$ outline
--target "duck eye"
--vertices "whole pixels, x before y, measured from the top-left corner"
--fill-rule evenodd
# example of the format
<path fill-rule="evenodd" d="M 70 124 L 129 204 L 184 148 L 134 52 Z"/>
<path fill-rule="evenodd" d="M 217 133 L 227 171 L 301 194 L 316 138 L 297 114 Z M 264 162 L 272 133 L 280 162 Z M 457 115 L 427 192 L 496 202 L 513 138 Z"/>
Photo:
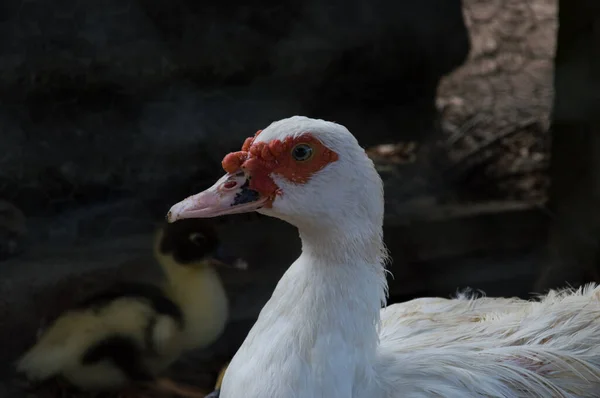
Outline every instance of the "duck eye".
<path fill-rule="evenodd" d="M 313 148 L 307 144 L 297 144 L 292 150 L 292 154 L 293 158 L 297 161 L 306 161 L 310 159 L 312 157 L 313 153 Z"/>
<path fill-rule="evenodd" d="M 194 244 L 198 246 L 202 245 L 203 244 L 205 240 L 205 236 L 203 234 L 196 232 L 194 232 L 189 235 L 189 240 Z"/>

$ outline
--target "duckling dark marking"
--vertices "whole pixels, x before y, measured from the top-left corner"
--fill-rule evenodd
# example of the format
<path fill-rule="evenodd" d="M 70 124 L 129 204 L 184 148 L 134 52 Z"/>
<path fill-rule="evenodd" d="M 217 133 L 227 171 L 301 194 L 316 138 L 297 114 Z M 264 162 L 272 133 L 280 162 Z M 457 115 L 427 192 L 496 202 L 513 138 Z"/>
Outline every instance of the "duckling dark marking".
<path fill-rule="evenodd" d="M 249 179 L 247 179 L 245 183 L 240 187 L 241 191 L 237 193 L 231 206 L 234 206 L 246 203 L 257 201 L 260 197 L 258 192 L 249 188 Z"/>
<path fill-rule="evenodd" d="M 76 309 L 99 309 L 117 299 L 124 298 L 140 298 L 146 300 L 155 312 L 161 314 L 174 318 L 182 328 L 184 324 L 183 315 L 179 307 L 171 300 L 165 296 L 163 291 L 157 286 L 133 283 L 121 283 L 107 290 L 92 296 L 81 302 L 77 305 Z"/>
<path fill-rule="evenodd" d="M 163 235 L 159 245 L 159 251 L 164 255 L 171 255 L 178 263 L 183 265 L 202 260 L 207 256 L 215 252 L 219 244 L 217 232 L 209 220 L 197 219 L 183 219 L 170 224 L 166 224 L 163 229 Z"/>
<path fill-rule="evenodd" d="M 150 372 L 144 367 L 140 360 L 141 356 L 141 350 L 136 345 L 133 339 L 123 336 L 116 335 L 107 338 L 90 347 L 85 353 L 81 361 L 83 365 L 91 365 L 105 360 L 110 361 L 124 373 L 130 380 L 143 382 L 155 379 Z"/>

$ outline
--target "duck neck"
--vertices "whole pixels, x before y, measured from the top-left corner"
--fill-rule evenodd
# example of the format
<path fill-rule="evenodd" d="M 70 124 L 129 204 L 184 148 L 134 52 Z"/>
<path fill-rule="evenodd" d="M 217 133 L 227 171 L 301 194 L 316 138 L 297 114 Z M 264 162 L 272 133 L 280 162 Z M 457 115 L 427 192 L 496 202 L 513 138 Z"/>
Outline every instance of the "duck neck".
<path fill-rule="evenodd" d="M 325 371 L 330 363 L 349 362 L 349 366 L 355 366 L 355 371 L 365 365 L 371 364 L 377 349 L 381 305 L 385 300 L 387 286 L 384 267 L 385 255 L 381 227 L 368 228 L 325 228 L 302 226 L 299 230 L 302 243 L 302 254 L 286 273 L 279 284 L 271 300 L 272 318 L 281 317 L 287 322 L 291 319 L 296 326 L 288 337 L 297 343 L 291 345 L 297 347 L 300 357 L 316 348 L 327 353 L 318 356 L 326 363 L 320 364 Z M 342 371 L 331 368 L 329 372 L 334 379 L 336 372 Z M 266 322 L 277 322 L 274 318 Z"/>
<path fill-rule="evenodd" d="M 377 329 L 380 318 L 380 310 L 386 299 L 387 285 L 384 265 L 386 253 L 382 237 L 382 228 L 317 228 L 305 227 L 299 230 L 302 243 L 302 254 L 298 262 L 307 277 L 306 283 L 313 287 L 313 295 L 326 300 L 320 310 L 322 316 L 330 320 L 340 333 L 350 325 L 355 325 L 356 336 L 347 336 L 355 343 L 362 339 L 366 342 L 377 344 Z M 348 329 L 342 333 L 349 333 Z"/>
<path fill-rule="evenodd" d="M 362 224 L 367 228 L 353 228 L 349 225 L 327 223 L 341 226 L 334 229 L 296 223 L 302 242 L 302 254 L 289 268 L 279 282 L 270 299 L 263 308 L 257 321 L 233 359 L 224 380 L 222 397 L 251 396 L 343 397 L 372 395 L 364 395 L 376 379 L 374 366 L 378 350 L 380 311 L 387 289 L 384 266 L 385 254 L 381 225 Z M 263 375 L 276 381 L 266 386 L 263 378 L 256 375 Z M 248 372 L 248 363 L 252 363 L 253 372 Z"/>

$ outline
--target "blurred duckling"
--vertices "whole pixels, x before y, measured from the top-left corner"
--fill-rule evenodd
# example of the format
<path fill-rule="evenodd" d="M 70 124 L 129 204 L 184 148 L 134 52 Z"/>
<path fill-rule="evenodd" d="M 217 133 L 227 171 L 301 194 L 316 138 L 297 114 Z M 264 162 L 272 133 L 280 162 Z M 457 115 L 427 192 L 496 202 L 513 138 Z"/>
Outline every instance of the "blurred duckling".
<path fill-rule="evenodd" d="M 246 268 L 245 261 L 224 254 L 215 229 L 208 220 L 183 220 L 162 226 L 155 237 L 154 254 L 165 273 L 166 281 L 164 288 L 146 284 L 124 283 L 92 296 L 58 318 L 41 336 L 38 341 L 17 363 L 17 370 L 23 373 L 32 381 L 40 381 L 59 376 L 82 390 L 117 390 L 133 382 L 182 396 L 204 397 L 205 392 L 181 386 L 167 379 L 156 379 L 157 375 L 177 359 L 184 351 L 208 346 L 220 336 L 228 318 L 228 300 L 220 278 L 213 265 L 227 265 L 237 268 Z"/>
<path fill-rule="evenodd" d="M 4 200 L 0 200 L 0 261 L 6 260 L 20 253 L 24 250 L 24 241 L 27 234 L 26 219 L 22 211 L 10 202 Z"/>

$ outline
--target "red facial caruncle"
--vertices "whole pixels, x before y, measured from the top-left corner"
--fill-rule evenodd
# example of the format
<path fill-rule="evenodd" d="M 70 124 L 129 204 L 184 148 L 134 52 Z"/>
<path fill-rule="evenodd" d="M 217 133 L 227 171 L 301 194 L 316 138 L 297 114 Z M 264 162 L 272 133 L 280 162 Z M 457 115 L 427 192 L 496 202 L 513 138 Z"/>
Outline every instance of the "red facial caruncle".
<path fill-rule="evenodd" d="M 270 175 L 276 174 L 296 184 L 306 183 L 314 174 L 338 159 L 338 155 L 324 145 L 310 133 L 287 137 L 283 140 L 272 140 L 268 142 L 255 142 L 256 137 L 261 133 L 260 129 L 254 136 L 246 139 L 241 151 L 231 153 L 225 156 L 222 162 L 222 166 L 227 173 L 232 174 L 242 171 L 249 177 L 249 188 L 268 198 L 267 207 L 271 207 L 276 195 L 282 194 Z"/>

